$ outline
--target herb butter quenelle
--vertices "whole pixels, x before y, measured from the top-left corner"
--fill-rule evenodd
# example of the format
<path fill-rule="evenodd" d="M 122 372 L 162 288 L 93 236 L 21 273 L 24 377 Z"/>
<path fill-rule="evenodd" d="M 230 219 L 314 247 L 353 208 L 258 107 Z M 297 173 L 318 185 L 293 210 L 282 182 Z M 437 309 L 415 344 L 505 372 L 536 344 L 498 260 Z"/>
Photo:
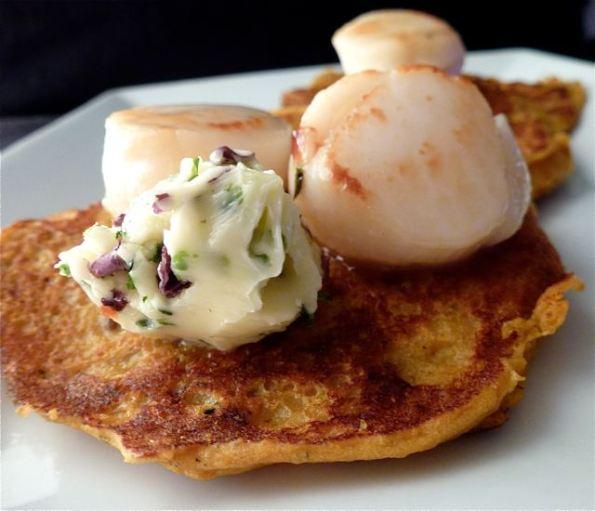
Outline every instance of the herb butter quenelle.
<path fill-rule="evenodd" d="M 86 230 L 82 244 L 61 253 L 57 266 L 64 275 L 72 277 L 103 312 L 127 330 L 144 334 L 175 337 L 190 341 L 203 341 L 222 350 L 257 341 L 267 334 L 285 329 L 303 310 L 311 315 L 317 308 L 317 292 L 321 287 L 320 254 L 301 225 L 297 210 L 288 194 L 284 192 L 282 178 L 270 170 L 263 170 L 250 152 L 221 147 L 213 152 L 208 160 L 184 158 L 178 174 L 162 181 L 135 199 L 127 212 L 117 217 L 112 227 L 95 225 Z"/>

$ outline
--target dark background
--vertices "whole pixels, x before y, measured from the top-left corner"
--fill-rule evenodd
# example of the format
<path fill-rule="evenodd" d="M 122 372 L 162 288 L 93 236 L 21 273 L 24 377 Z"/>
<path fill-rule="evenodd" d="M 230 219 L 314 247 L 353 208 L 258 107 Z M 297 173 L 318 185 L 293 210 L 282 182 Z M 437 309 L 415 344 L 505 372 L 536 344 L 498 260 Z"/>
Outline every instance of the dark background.
<path fill-rule="evenodd" d="M 595 0 L 515 1 L 371 1 L 331 2 L 302 0 L 237 2 L 221 1 L 8 1 L 0 1 L 0 127 L 4 144 L 20 134 L 24 125 L 38 125 L 72 108 L 108 88 L 124 85 L 263 69 L 331 62 L 337 60 L 330 43 L 332 32 L 346 21 L 365 11 L 386 7 L 414 8 L 434 13 L 446 19 L 461 33 L 468 50 L 520 46 L 535 48 L 592 60 L 594 55 Z"/>

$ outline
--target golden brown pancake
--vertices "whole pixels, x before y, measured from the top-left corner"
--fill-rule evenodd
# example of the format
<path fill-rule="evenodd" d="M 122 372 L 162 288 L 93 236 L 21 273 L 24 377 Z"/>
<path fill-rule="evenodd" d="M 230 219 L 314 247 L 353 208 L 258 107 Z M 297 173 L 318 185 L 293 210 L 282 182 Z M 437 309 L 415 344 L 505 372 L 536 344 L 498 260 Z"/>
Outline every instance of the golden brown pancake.
<path fill-rule="evenodd" d="M 468 76 L 483 93 L 495 114 L 503 113 L 507 116 L 530 170 L 533 188 L 533 199 L 547 194 L 563 183 L 573 170 L 569 133 L 575 125 L 585 102 L 585 90 L 578 82 L 563 82 L 556 79 L 549 79 L 532 84 L 516 82 L 504 83 L 493 79 Z M 305 109 L 316 93 L 330 85 L 343 76 L 340 72 L 326 71 L 315 78 L 309 87 L 291 90 L 283 94 L 282 107 L 274 112 L 296 128 Z"/>
<path fill-rule="evenodd" d="M 505 420 L 508 407 L 520 399 L 527 354 L 532 351 L 538 338 L 553 333 L 565 319 L 568 305 L 563 292 L 580 286 L 579 280 L 565 272 L 558 255 L 538 225 L 534 211 L 530 211 L 521 230 L 512 238 L 455 267 L 379 275 L 363 273 L 327 255 L 324 291 L 314 320 L 300 319 L 286 331 L 226 354 L 178 341 L 156 340 L 125 332 L 105 318 L 72 280 L 59 276 L 52 267 L 60 251 L 80 242 L 83 229 L 106 216 L 98 205 L 85 210 L 66 212 L 52 218 L 17 222 L 2 233 L 2 364 L 7 384 L 22 414 L 34 411 L 49 419 L 76 427 L 117 447 L 128 462 L 160 462 L 167 468 L 195 478 L 210 478 L 283 462 L 295 463 L 403 457 L 429 448 L 478 427 L 496 426 Z"/>

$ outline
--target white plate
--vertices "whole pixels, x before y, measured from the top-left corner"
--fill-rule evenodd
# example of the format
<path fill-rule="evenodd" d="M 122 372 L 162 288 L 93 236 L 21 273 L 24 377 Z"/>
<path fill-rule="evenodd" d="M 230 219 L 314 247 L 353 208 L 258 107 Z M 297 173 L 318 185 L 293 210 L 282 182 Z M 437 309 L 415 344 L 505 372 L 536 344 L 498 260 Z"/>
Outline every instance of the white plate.
<path fill-rule="evenodd" d="M 533 80 L 552 75 L 583 82 L 592 98 L 572 139 L 577 170 L 565 187 L 539 204 L 543 224 L 569 269 L 583 277 L 591 287 L 584 293 L 572 295 L 569 319 L 558 334 L 544 342 L 530 370 L 525 398 L 504 427 L 490 432 L 466 436 L 431 451 L 400 460 L 295 466 L 278 465 L 242 475 L 205 482 L 194 481 L 169 472 L 157 465 L 124 465 L 117 451 L 76 430 L 49 423 L 36 416 L 25 419 L 18 417 L 5 393 L 2 402 L 2 508 L 228 508 L 590 508 L 594 507 L 594 434 L 595 430 L 594 347 L 595 189 L 595 66 L 584 62 L 527 50 L 471 53 L 465 70 L 469 72 L 509 79 Z M 322 67 L 309 67 L 118 89 L 102 95 L 9 148 L 4 154 L 2 178 L 3 224 L 22 218 L 40 216 L 72 207 L 84 206 L 102 196 L 100 169 L 104 119 L 111 111 L 136 105 L 197 102 L 241 103 L 263 108 L 276 107 L 283 90 L 307 83 Z"/>

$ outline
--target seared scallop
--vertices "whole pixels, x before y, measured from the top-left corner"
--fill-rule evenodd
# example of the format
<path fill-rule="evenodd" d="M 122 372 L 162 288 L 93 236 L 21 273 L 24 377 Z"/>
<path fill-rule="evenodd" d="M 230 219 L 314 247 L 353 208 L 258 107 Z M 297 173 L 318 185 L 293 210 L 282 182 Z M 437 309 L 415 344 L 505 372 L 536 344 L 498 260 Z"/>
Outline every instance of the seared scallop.
<path fill-rule="evenodd" d="M 264 168 L 273 170 L 286 180 L 291 140 L 291 128 L 284 121 L 261 110 L 239 106 L 213 105 L 182 105 L 178 106 L 160 106 L 135 108 L 116 112 L 106 119 L 106 132 L 102 166 L 105 188 L 104 207 L 115 216 L 126 210 L 131 200 L 163 179 L 177 172 L 179 161 L 185 157 L 210 154 L 212 150 L 220 146 L 226 146 L 253 151 Z"/>
<path fill-rule="evenodd" d="M 350 21 L 335 32 L 332 42 L 338 54 L 345 73 L 352 73 L 372 69 L 386 71 L 403 65 L 422 64 L 431 65 L 454 74 L 460 72 L 465 57 L 465 49 L 459 34 L 444 20 L 422 12 L 398 9 L 388 9 L 365 13 Z"/>
<path fill-rule="evenodd" d="M 482 246 L 491 245 L 509 237 L 519 228 L 529 203 L 530 187 L 528 171 L 504 117 L 495 120 L 485 99 L 471 82 L 425 66 L 415 66 L 384 73 L 370 71 L 347 76 L 318 94 L 306 111 L 296 135 L 289 183 L 306 225 L 319 242 L 350 259 L 388 265 L 421 265 L 446 263 L 465 257 Z"/>

